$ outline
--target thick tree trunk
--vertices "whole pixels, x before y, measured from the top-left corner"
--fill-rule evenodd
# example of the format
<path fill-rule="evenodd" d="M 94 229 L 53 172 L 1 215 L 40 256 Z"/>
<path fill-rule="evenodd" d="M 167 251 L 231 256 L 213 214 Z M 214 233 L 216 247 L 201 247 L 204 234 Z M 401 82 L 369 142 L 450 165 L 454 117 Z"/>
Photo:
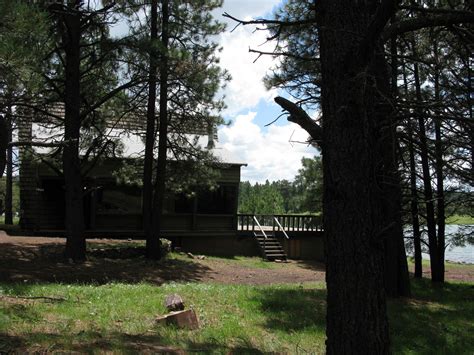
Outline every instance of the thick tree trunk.
<path fill-rule="evenodd" d="M 322 77 L 323 142 L 324 146 L 323 160 L 324 176 L 324 220 L 326 255 L 327 309 L 327 354 L 357 353 L 380 354 L 389 353 L 389 338 L 384 285 L 384 245 L 381 235 L 383 229 L 376 163 L 380 158 L 375 148 L 379 145 L 377 134 L 377 101 L 373 95 L 375 83 L 368 73 L 375 61 L 366 62 L 358 56 L 358 45 L 364 36 L 375 7 L 364 2 L 328 1 L 321 3 L 322 17 L 320 23 L 320 34 Z M 363 53 L 372 59 L 371 53 Z"/>
<path fill-rule="evenodd" d="M 158 36 L 157 23 L 158 25 L 158 17 L 157 0 L 152 0 L 150 12 L 150 35 L 151 43 L 149 57 L 148 97 L 147 110 L 147 122 L 145 148 L 145 156 L 144 163 L 142 207 L 143 219 L 143 226 L 146 237 L 146 254 L 148 258 L 155 258 L 159 252 L 158 237 L 154 235 L 153 226 L 153 172 L 154 150 L 155 138 L 156 106 L 156 91 L 158 63 L 156 47 Z"/>
<path fill-rule="evenodd" d="M 80 55 L 81 19 L 79 13 L 72 9 L 72 5 L 69 5 L 71 10 L 61 16 L 63 16 L 65 28 L 63 32 L 63 44 L 65 48 L 65 90 L 64 94 L 65 100 L 65 129 L 64 133 L 65 143 L 63 150 L 63 168 L 65 183 L 66 231 L 67 235 L 65 256 L 76 261 L 81 261 L 85 259 L 86 253 L 86 244 L 83 232 L 84 226 L 83 193 L 81 177 L 79 150 L 80 129 L 81 125 L 80 112 Z"/>
<path fill-rule="evenodd" d="M 162 31 L 161 46 L 162 52 L 160 66 L 160 102 L 159 125 L 159 138 L 158 157 L 156 179 L 157 177 L 155 194 L 154 209 L 153 230 L 157 238 L 159 238 L 162 227 L 163 208 L 166 188 L 167 143 L 168 127 L 168 111 L 167 107 L 168 103 L 168 64 L 169 20 L 169 4 L 168 0 L 162 0 Z M 157 258 L 161 257 L 159 248 Z"/>

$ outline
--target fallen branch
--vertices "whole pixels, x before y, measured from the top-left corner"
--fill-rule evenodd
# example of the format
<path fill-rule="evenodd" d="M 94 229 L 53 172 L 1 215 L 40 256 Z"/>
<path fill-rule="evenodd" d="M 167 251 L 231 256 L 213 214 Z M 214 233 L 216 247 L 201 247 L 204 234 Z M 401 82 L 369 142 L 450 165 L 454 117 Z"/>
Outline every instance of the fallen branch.
<path fill-rule="evenodd" d="M 44 300 L 54 302 L 62 302 L 68 300 L 66 299 L 61 297 L 57 297 L 37 296 L 16 296 L 0 295 L 0 298 L 18 299 L 25 300 Z"/>

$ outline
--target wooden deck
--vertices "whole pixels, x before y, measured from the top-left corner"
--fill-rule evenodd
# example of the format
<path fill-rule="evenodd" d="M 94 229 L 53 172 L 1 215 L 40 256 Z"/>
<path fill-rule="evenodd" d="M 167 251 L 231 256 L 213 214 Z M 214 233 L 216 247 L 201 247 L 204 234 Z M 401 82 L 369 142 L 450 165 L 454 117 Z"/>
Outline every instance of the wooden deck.
<path fill-rule="evenodd" d="M 251 235 L 262 231 L 267 232 L 271 232 L 278 236 L 285 236 L 285 233 L 288 237 L 297 236 L 323 236 L 322 221 L 321 216 L 309 215 L 265 215 L 237 214 L 237 230 L 240 235 Z"/>

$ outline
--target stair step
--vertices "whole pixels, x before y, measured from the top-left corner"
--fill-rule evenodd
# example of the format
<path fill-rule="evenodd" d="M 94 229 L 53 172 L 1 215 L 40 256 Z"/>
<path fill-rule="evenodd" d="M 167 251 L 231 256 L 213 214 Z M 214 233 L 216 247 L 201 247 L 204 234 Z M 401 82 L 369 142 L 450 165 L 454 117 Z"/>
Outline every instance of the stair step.
<path fill-rule="evenodd" d="M 287 257 L 285 252 L 280 242 L 275 236 L 273 232 L 268 232 L 264 234 L 260 232 L 254 232 L 254 235 L 260 248 L 265 259 L 272 261 L 275 260 L 281 260 L 286 261 Z"/>

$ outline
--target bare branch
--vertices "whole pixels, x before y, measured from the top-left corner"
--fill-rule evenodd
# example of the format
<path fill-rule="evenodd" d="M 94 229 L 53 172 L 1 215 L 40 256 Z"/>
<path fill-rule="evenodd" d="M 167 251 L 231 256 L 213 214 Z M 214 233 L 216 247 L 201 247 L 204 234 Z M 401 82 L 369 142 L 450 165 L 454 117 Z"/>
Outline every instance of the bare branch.
<path fill-rule="evenodd" d="M 302 57 L 291 53 L 285 52 L 268 52 L 256 50 L 249 48 L 249 52 L 259 54 L 259 56 L 257 59 L 262 55 L 280 56 L 284 56 L 297 59 L 299 60 L 310 61 L 316 61 L 320 59 L 315 57 L 316 58 Z"/>
<path fill-rule="evenodd" d="M 290 116 L 288 117 L 288 121 L 298 124 L 302 128 L 307 131 L 314 141 L 322 148 L 323 146 L 323 135 L 322 128 L 301 108 L 294 103 L 282 97 L 277 97 L 273 100 L 285 110 L 289 112 Z"/>

